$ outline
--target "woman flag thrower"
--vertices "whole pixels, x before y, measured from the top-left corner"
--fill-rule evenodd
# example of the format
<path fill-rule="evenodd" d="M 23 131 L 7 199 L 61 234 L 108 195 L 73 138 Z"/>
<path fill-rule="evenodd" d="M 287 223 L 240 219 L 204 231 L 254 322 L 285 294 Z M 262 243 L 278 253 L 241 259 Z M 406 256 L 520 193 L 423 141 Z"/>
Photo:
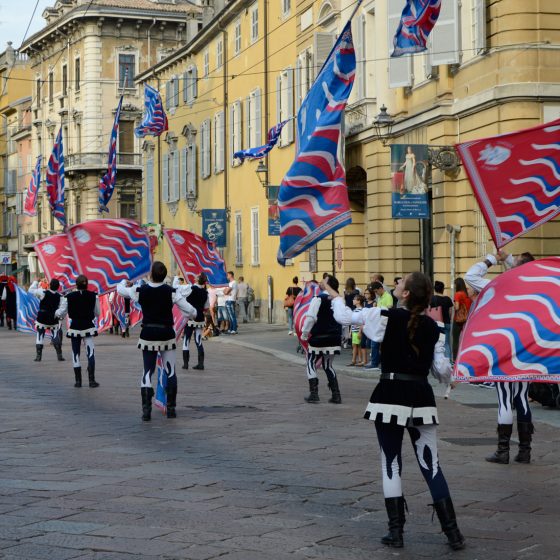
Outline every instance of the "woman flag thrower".
<path fill-rule="evenodd" d="M 196 318 L 197 310 L 176 289 L 164 283 L 167 273 L 165 265 L 159 261 L 155 261 L 152 266 L 151 273 L 151 281 L 141 286 L 131 286 L 129 282 L 124 279 L 117 287 L 118 294 L 139 303 L 142 309 L 143 319 L 138 346 L 143 352 L 143 371 L 141 379 L 141 393 L 143 414 L 142 421 L 151 421 L 152 400 L 154 393 L 152 386 L 152 377 L 157 367 L 157 355 L 161 354 L 167 380 L 166 390 L 167 394 L 167 418 L 176 418 L 177 378 L 175 372 L 175 362 L 176 334 L 174 330 L 173 306 L 177 305 L 188 319 Z"/>

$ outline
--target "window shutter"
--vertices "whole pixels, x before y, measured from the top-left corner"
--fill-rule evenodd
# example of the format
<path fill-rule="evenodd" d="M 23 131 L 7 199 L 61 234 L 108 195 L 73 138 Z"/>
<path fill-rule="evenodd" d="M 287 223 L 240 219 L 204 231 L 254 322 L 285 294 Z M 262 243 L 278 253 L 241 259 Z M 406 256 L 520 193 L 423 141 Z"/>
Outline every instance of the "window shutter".
<path fill-rule="evenodd" d="M 219 170 L 223 171 L 225 167 L 225 112 L 221 111 L 219 114 L 219 123 L 218 132 L 220 140 L 219 142 L 220 150 L 220 161 Z"/>
<path fill-rule="evenodd" d="M 178 108 L 179 102 L 179 83 L 180 81 L 178 76 L 174 80 L 174 90 L 175 88 L 174 97 L 174 106 Z"/>
<path fill-rule="evenodd" d="M 432 66 L 455 64 L 460 63 L 460 33 L 458 0 L 448 0 L 442 3 L 440 14 L 437 22 L 431 33 L 430 59 Z"/>
<path fill-rule="evenodd" d="M 162 161 L 162 202 L 169 202 L 169 163 L 168 154 L 164 154 Z"/>
<path fill-rule="evenodd" d="M 294 75 L 294 71 L 291 67 L 287 71 L 287 99 L 286 118 L 292 119 L 285 125 L 287 142 L 292 143 L 294 139 L 294 119 L 291 117 L 294 117 L 294 93 L 293 89 Z"/>
<path fill-rule="evenodd" d="M 200 143 L 201 147 L 200 154 L 200 163 L 201 177 L 204 178 L 206 177 L 205 172 L 205 149 L 206 145 L 205 136 L 205 122 L 203 122 L 201 126 L 200 133 Z"/>
<path fill-rule="evenodd" d="M 185 200 L 187 193 L 187 178 L 189 161 L 188 158 L 188 151 L 186 147 L 181 150 L 181 158 L 182 166 L 179 167 L 182 171 L 180 178 L 180 198 Z"/>
<path fill-rule="evenodd" d="M 188 96 L 188 91 L 189 79 L 188 72 L 184 72 L 183 75 L 183 103 L 187 103 L 189 99 Z"/>
<path fill-rule="evenodd" d="M 180 172 L 180 155 L 178 150 L 173 151 L 173 164 L 174 168 L 173 173 L 173 196 L 172 201 L 179 201 L 179 194 Z"/>
<path fill-rule="evenodd" d="M 235 113 L 236 122 L 234 123 L 236 127 L 236 141 L 235 150 L 241 150 L 243 146 L 242 145 L 243 124 L 242 115 L 242 102 L 236 100 L 235 105 L 236 108 Z"/>
<path fill-rule="evenodd" d="M 196 165 L 197 159 L 196 148 L 196 144 L 193 143 L 190 147 L 190 164 L 188 168 L 189 176 L 188 187 L 189 195 L 195 197 L 197 196 L 197 169 Z"/>
<path fill-rule="evenodd" d="M 252 97 L 248 96 L 245 101 L 245 149 L 251 148 L 251 98 Z"/>
<path fill-rule="evenodd" d="M 154 162 L 153 157 L 147 158 L 146 171 L 146 195 L 147 221 L 149 223 L 154 223 Z"/>
<path fill-rule="evenodd" d="M 363 25 L 364 16 L 362 15 L 354 19 L 354 44 L 356 52 L 356 72 L 355 77 L 356 81 L 355 85 L 356 95 L 356 100 L 362 100 L 365 96 L 364 86 L 365 82 L 365 65 L 364 63 L 365 57 Z"/>
<path fill-rule="evenodd" d="M 214 175 L 218 170 L 218 139 L 219 137 L 217 132 L 218 120 L 218 115 L 214 115 L 213 123 L 214 135 L 214 143 L 212 144 L 213 152 L 213 158 L 214 160 L 213 164 Z"/>
<path fill-rule="evenodd" d="M 313 73 L 313 77 L 316 77 L 319 73 L 323 65 L 327 59 L 336 41 L 336 34 L 329 32 L 316 32 L 314 35 L 314 43 L 313 50 L 315 61 L 315 68 Z"/>
<path fill-rule="evenodd" d="M 255 130 L 255 146 L 261 146 L 263 142 L 262 141 L 262 121 L 261 123 L 262 108 L 261 110 L 262 104 L 261 89 L 257 88 L 255 91 L 255 118 L 254 122 Z"/>
<path fill-rule="evenodd" d="M 198 95 L 198 82 L 197 67 L 193 65 L 192 70 L 192 77 L 191 75 L 192 81 L 192 95 L 193 101 Z"/>
<path fill-rule="evenodd" d="M 234 164 L 234 159 L 233 155 L 236 149 L 236 138 L 237 130 L 235 124 L 235 103 L 229 106 L 229 143 L 230 161 L 230 165 L 233 166 Z"/>
<path fill-rule="evenodd" d="M 295 108 L 298 112 L 301 105 L 302 98 L 301 97 L 301 88 L 302 82 L 301 78 L 302 68 L 301 59 L 298 55 L 296 62 L 295 79 Z"/>
<path fill-rule="evenodd" d="M 205 138 L 206 146 L 205 150 L 206 154 L 206 160 L 205 164 L 206 170 L 206 176 L 209 177 L 211 173 L 210 168 L 211 170 L 211 153 L 210 149 L 211 143 L 211 123 L 210 119 L 206 119 L 206 131 Z"/>
<path fill-rule="evenodd" d="M 474 42 L 475 54 L 480 54 L 486 51 L 486 0 L 474 0 Z"/>
<path fill-rule="evenodd" d="M 403 0 L 388 0 L 387 11 L 388 9 L 388 50 L 389 62 L 388 66 L 389 74 L 389 88 L 408 87 L 412 85 L 412 57 L 408 55 L 392 58 L 391 55 L 393 51 L 393 40 L 400 20 L 403 7 Z"/>
<path fill-rule="evenodd" d="M 170 90 L 170 83 L 168 80 L 165 85 L 165 108 L 168 109 L 170 108 L 170 97 L 171 99 Z"/>

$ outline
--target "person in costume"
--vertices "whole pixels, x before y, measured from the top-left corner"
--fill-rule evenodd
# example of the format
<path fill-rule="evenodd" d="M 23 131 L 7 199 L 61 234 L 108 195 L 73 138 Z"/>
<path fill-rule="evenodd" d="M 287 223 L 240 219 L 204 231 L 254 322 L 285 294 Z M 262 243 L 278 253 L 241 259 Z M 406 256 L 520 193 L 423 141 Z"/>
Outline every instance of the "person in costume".
<path fill-rule="evenodd" d="M 208 280 L 206 274 L 202 273 L 197 278 L 197 283 L 190 286 L 188 292 L 185 296 L 187 300 L 196 310 L 196 317 L 188 321 L 184 331 L 183 344 L 183 365 L 182 369 L 188 369 L 190 356 L 190 341 L 194 333 L 194 339 L 197 350 L 198 358 L 198 364 L 192 367 L 196 370 L 204 370 L 204 360 L 205 356 L 202 341 L 202 335 L 205 324 L 205 314 L 209 309 L 209 295 L 206 287 Z M 179 290 L 181 293 L 181 286 Z"/>
<path fill-rule="evenodd" d="M 322 293 L 312 298 L 303 325 L 301 339 L 308 342 L 307 361 L 307 375 L 309 383 L 310 393 L 304 399 L 309 403 L 316 403 L 320 401 L 318 389 L 319 381 L 317 375 L 317 365 L 321 365 L 327 377 L 332 396 L 329 400 L 330 403 L 341 404 L 341 395 L 335 370 L 333 366 L 334 356 L 340 354 L 342 333 L 342 329 L 333 316 L 329 293 L 324 288 Z M 336 294 L 340 283 L 334 276 L 327 275 L 323 285 L 328 286 Z"/>
<path fill-rule="evenodd" d="M 332 286 L 323 282 L 322 286 L 331 298 L 335 320 L 344 325 L 355 324 L 362 325 L 367 337 L 380 342 L 383 355 L 381 379 L 373 392 L 364 417 L 374 421 L 381 452 L 383 486 L 389 531 L 380 541 L 387 546 L 400 548 L 404 546 L 405 503 L 401 482 L 402 460 L 402 444 L 405 428 L 408 432 L 421 472 L 427 482 L 433 501 L 433 505 L 449 544 L 454 551 L 465 547 L 465 540 L 458 527 L 449 489 L 439 463 L 437 444 L 438 415 L 433 391 L 428 381 L 429 369 L 434 368 L 442 379 L 450 378 L 452 369 L 449 359 L 445 357 L 445 337 L 435 321 L 425 314 L 432 295 L 432 286 L 429 277 L 420 272 L 414 272 L 399 282 L 394 292 L 403 307 L 387 309 L 376 307 L 362 309 L 360 313 L 352 312 Z"/>
<path fill-rule="evenodd" d="M 515 408 L 517 415 L 517 425 L 519 441 L 519 449 L 514 461 L 521 463 L 531 463 L 531 446 L 534 429 L 528 396 L 529 382 L 517 382 L 501 381 L 496 377 L 495 387 L 497 391 L 498 403 L 498 423 L 497 427 L 498 439 L 497 450 L 491 455 L 485 458 L 488 462 L 503 464 L 509 464 L 510 440 L 513 429 L 513 409 Z M 467 272 L 464 279 L 467 284 L 472 287 L 475 292 L 479 293 L 491 280 L 484 278 L 490 267 L 502 262 L 507 269 L 525 264 L 535 260 L 532 254 L 528 252 L 523 253 L 515 258 L 504 251 L 499 251 L 497 255 L 488 254 L 484 260 L 473 265 Z"/>
<path fill-rule="evenodd" d="M 5 308 L 5 301 L 8 277 L 3 273 L 0 277 L 0 327 L 4 327 L 6 309 Z"/>
<path fill-rule="evenodd" d="M 95 379 L 95 348 L 93 339 L 98 333 L 95 321 L 100 313 L 99 300 L 96 292 L 88 290 L 88 280 L 86 276 L 80 274 L 76 279 L 76 289 L 60 299 L 60 303 L 54 317 L 62 319 L 68 314 L 70 325 L 66 335 L 71 340 L 72 360 L 75 376 L 75 387 L 80 388 L 82 384 L 82 371 L 80 359 L 82 340 L 86 346 L 87 365 L 89 387 L 95 388 L 100 385 Z"/>
<path fill-rule="evenodd" d="M 3 299 L 7 325 L 9 330 L 12 330 L 12 324 L 14 330 L 17 330 L 17 294 L 16 290 L 17 280 L 13 275 L 6 278 L 6 284 L 2 296 Z"/>
<path fill-rule="evenodd" d="M 152 387 L 152 376 L 156 370 L 158 353 L 162 356 L 167 382 L 166 390 L 167 396 L 167 418 L 176 418 L 177 377 L 175 373 L 175 364 L 176 334 L 174 330 L 173 305 L 177 305 L 182 312 L 190 319 L 194 319 L 197 315 L 197 311 L 176 288 L 164 283 L 167 273 L 167 269 L 161 261 L 155 261 L 152 266 L 151 273 L 151 281 L 141 286 L 133 286 L 124 279 L 117 287 L 118 294 L 139 303 L 143 317 L 138 347 L 143 351 L 143 370 L 141 379 L 142 421 L 151 421 L 152 399 L 154 395 L 154 391 Z"/>
<path fill-rule="evenodd" d="M 50 331 L 53 343 L 57 356 L 58 361 L 65 361 L 62 352 L 62 332 L 60 322 L 55 315 L 63 296 L 59 293 L 60 284 L 59 280 L 54 278 L 50 282 L 47 289 L 42 288 L 38 281 L 33 282 L 29 289 L 29 293 L 37 297 L 40 301 L 39 308 L 35 324 L 37 332 L 36 337 L 36 356 L 34 361 L 39 362 L 42 360 L 42 354 L 46 332 L 48 330 Z"/>

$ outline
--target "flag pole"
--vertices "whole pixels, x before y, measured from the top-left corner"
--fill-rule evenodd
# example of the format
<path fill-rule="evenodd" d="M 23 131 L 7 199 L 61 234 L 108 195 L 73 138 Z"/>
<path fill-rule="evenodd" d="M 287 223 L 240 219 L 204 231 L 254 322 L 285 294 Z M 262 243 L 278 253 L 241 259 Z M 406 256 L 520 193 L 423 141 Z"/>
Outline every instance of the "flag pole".
<path fill-rule="evenodd" d="M 162 199 L 161 201 L 162 185 L 162 172 L 161 149 L 161 132 L 157 137 L 157 146 L 158 152 L 157 156 L 158 166 L 158 218 L 157 222 L 161 228 L 162 227 L 161 220 L 161 207 Z M 158 75 L 157 80 L 157 87 L 158 93 L 160 90 L 160 79 Z"/>

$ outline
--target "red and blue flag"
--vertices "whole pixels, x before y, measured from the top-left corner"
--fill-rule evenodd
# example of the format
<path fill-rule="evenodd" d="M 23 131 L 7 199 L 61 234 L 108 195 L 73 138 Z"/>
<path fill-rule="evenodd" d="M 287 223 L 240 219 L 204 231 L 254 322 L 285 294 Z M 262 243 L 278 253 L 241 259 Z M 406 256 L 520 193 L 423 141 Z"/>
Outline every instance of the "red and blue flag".
<path fill-rule="evenodd" d="M 148 136 L 159 136 L 164 132 L 168 130 L 168 120 L 165 112 L 160 94 L 157 90 L 145 83 L 144 96 L 144 101 L 145 111 L 144 118 L 141 124 L 135 128 L 135 135 L 141 138 Z"/>
<path fill-rule="evenodd" d="M 441 4 L 442 0 L 407 0 L 407 4 L 403 10 L 399 24 L 393 41 L 394 47 L 391 57 L 396 57 L 408 54 L 425 51 L 427 48 L 427 41 L 430 33 L 437 22 L 441 9 Z"/>
<path fill-rule="evenodd" d="M 48 164 L 46 176 L 46 189 L 51 210 L 55 218 L 65 227 L 66 221 L 64 205 L 65 199 L 64 163 L 63 148 L 62 126 L 58 132 Z"/>
<path fill-rule="evenodd" d="M 280 137 L 284 125 L 289 122 L 290 118 L 277 124 L 268 131 L 268 140 L 265 145 L 253 148 L 249 148 L 245 150 L 241 150 L 234 153 L 234 158 L 239 158 L 242 162 L 246 159 L 260 159 L 267 155 L 277 143 Z"/>
<path fill-rule="evenodd" d="M 64 292 L 75 286 L 75 281 L 78 275 L 76 262 L 74 258 L 67 234 L 63 233 L 50 236 L 42 239 L 34 244 L 34 248 L 46 277 L 49 281 L 52 279 L 58 279 Z"/>
<path fill-rule="evenodd" d="M 293 308 L 293 315 L 295 331 L 299 341 L 304 349 L 307 353 L 308 341 L 302 340 L 301 336 L 307 312 L 308 312 L 311 300 L 321 292 L 319 284 L 315 281 L 309 281 L 305 283 L 303 290 L 302 289 L 296 298 Z"/>
<path fill-rule="evenodd" d="M 121 95 L 116 112 L 113 127 L 111 132 L 108 156 L 108 167 L 107 171 L 100 180 L 99 185 L 99 212 L 109 212 L 108 205 L 114 191 L 116 183 L 117 167 L 117 146 L 119 131 L 119 122 L 123 99 L 123 96 Z"/>
<path fill-rule="evenodd" d="M 39 187 L 40 189 L 41 173 L 41 167 L 42 157 L 40 154 L 37 158 L 36 164 L 32 174 L 25 198 L 23 213 L 32 217 L 37 215 L 37 207 L 36 209 Z"/>
<path fill-rule="evenodd" d="M 352 222 L 344 167 L 338 159 L 338 151 L 341 132 L 341 120 L 354 82 L 356 63 L 350 21 L 346 25 L 303 102 L 297 116 L 297 151 L 295 159 L 280 186 L 278 200 L 280 220 L 280 246 L 277 261 L 284 266 L 286 259 L 295 257 L 335 231 Z"/>
<path fill-rule="evenodd" d="M 16 299 L 17 317 L 16 322 L 18 331 L 26 333 L 35 333 L 36 331 L 35 323 L 39 307 L 39 299 L 26 291 L 18 285 L 14 285 L 16 292 Z"/>

